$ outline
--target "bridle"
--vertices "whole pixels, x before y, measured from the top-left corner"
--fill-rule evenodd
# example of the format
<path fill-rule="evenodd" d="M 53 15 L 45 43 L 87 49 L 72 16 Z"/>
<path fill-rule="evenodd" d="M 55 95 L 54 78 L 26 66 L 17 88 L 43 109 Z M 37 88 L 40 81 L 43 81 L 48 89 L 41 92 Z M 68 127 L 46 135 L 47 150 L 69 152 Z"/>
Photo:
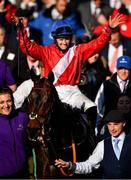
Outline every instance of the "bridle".
<path fill-rule="evenodd" d="M 35 108 L 32 103 L 32 99 L 31 95 L 33 91 L 37 91 L 36 92 L 40 90 L 45 90 L 43 89 L 47 90 L 45 91 L 48 93 L 48 91 L 49 90 L 44 88 L 46 88 L 47 87 L 33 87 L 31 92 L 28 98 L 27 97 L 28 103 L 29 105 L 30 103 L 29 110 L 29 123 L 30 125 L 32 121 L 33 124 L 33 121 L 37 123 L 38 127 L 39 128 L 36 128 L 38 132 L 38 134 L 37 132 L 35 138 L 30 137 L 29 129 L 28 132 L 28 139 L 31 141 L 39 141 L 38 138 L 38 136 L 42 133 L 40 132 L 46 128 L 46 132 L 47 130 L 49 134 L 50 129 L 48 125 L 50 124 L 51 114 L 53 110 L 53 104 L 51 101 L 49 109 L 46 109 L 49 111 L 45 112 L 47 111 L 44 112 L 45 114 L 43 117 L 41 113 L 40 115 L 37 108 L 37 104 Z M 45 101 L 49 99 L 48 98 L 46 100 L 45 98 Z M 47 94 L 47 98 L 48 97 L 48 94 Z"/>
<path fill-rule="evenodd" d="M 41 133 L 41 131 L 45 129 L 43 122 L 42 123 L 39 119 L 39 115 L 33 112 L 32 111 L 29 115 L 30 122 L 31 121 L 35 121 L 39 124 L 39 128 L 37 128 L 37 131 L 35 137 L 31 137 L 29 132 L 27 129 L 28 133 L 28 139 L 33 142 L 38 142 L 39 141 L 39 137 Z M 50 131 L 49 129 L 48 131 Z"/>

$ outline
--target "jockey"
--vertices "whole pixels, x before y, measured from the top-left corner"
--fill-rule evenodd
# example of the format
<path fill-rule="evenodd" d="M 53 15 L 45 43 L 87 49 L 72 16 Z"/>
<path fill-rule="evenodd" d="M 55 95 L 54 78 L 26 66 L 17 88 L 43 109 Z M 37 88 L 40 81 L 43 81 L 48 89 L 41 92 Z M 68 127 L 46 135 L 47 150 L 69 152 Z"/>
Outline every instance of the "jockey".
<path fill-rule="evenodd" d="M 44 72 L 43 76 L 47 78 L 50 71 L 54 72 L 54 84 L 59 96 L 61 101 L 70 105 L 74 108 L 75 107 L 79 108 L 79 109 L 83 108 L 86 113 L 87 113 L 89 121 L 92 121 L 91 124 L 96 120 L 95 117 L 93 117 L 96 111 L 96 104 L 93 102 L 83 94 L 82 94 L 77 85 L 79 84 L 80 80 L 81 72 L 83 63 L 95 54 L 100 52 L 104 47 L 106 43 L 110 40 L 110 36 L 112 32 L 112 29 L 116 27 L 124 21 L 121 15 L 118 13 L 114 18 L 110 18 L 109 22 L 109 26 L 104 29 L 102 34 L 96 39 L 87 43 L 76 45 L 72 43 L 73 32 L 70 26 L 67 21 L 61 20 L 56 22 L 52 28 L 52 34 L 55 43 L 51 45 L 47 46 L 42 46 L 30 40 L 27 35 L 27 31 L 24 29 L 24 22 L 21 17 L 12 16 L 12 21 L 16 24 L 17 28 L 20 21 L 23 25 L 20 29 L 19 38 L 20 47 L 24 54 L 28 54 L 34 58 L 34 59 L 38 59 L 43 62 L 44 66 Z"/>
<path fill-rule="evenodd" d="M 76 107 L 80 109 L 83 107 L 85 111 L 90 108 L 96 106 L 94 102 L 93 102 L 83 94 L 82 94 L 77 85 L 80 81 L 81 68 L 78 67 L 81 65 L 77 65 L 83 61 L 82 58 L 78 59 L 74 55 L 76 54 L 77 50 L 77 46 L 73 44 L 72 43 L 73 31 L 71 27 L 65 20 L 56 22 L 52 28 L 52 37 L 54 38 L 55 44 L 55 48 L 59 49 L 59 52 L 64 54 L 64 55 L 58 63 L 54 66 L 52 70 L 54 74 L 54 84 L 58 93 L 59 97 L 61 100 L 63 102 L 71 105 L 73 108 Z M 79 50 L 78 51 L 80 54 Z"/>

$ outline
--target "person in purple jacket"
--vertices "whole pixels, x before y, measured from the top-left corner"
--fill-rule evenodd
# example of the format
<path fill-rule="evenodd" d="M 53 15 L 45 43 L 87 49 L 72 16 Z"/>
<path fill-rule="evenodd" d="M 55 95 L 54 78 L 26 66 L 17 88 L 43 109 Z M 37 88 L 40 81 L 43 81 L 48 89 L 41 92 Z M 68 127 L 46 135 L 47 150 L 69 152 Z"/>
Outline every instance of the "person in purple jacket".
<path fill-rule="evenodd" d="M 16 110 L 14 108 L 14 103 L 13 99 L 12 90 L 9 88 L 0 88 L 0 179 L 3 178 L 3 179 L 7 178 L 12 179 L 21 179 L 25 177 L 24 175 L 24 171 L 26 159 L 26 156 L 24 142 L 26 138 L 26 129 L 28 121 L 28 116 L 26 112 L 22 112 L 20 109 Z"/>
<path fill-rule="evenodd" d="M 16 84 L 10 69 L 8 65 L 5 61 L 1 60 L 0 61 L 0 87 L 8 86 L 13 92 L 16 90 Z"/>

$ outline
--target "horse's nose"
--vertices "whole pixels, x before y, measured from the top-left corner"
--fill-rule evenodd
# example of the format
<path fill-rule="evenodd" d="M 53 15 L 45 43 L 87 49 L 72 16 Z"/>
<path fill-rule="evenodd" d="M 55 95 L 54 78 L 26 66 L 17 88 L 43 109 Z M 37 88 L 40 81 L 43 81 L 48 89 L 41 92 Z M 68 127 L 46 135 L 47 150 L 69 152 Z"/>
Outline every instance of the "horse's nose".
<path fill-rule="evenodd" d="M 40 128 L 40 123 L 37 119 L 31 120 L 29 118 L 29 121 L 27 127 L 30 128 Z"/>

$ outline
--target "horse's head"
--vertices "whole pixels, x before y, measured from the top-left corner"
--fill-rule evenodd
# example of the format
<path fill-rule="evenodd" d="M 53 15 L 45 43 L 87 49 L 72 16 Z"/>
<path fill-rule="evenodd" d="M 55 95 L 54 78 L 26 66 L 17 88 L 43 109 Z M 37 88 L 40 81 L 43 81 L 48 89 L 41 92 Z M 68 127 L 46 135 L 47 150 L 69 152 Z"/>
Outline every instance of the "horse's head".
<path fill-rule="evenodd" d="M 42 129 L 45 125 L 47 127 L 49 123 L 51 114 L 52 112 L 53 101 L 53 97 L 51 85 L 48 79 L 43 78 L 35 82 L 34 87 L 33 87 L 31 92 L 28 98 L 28 102 L 29 116 L 28 130 L 29 138 L 35 141 L 40 134 L 41 134 Z"/>

